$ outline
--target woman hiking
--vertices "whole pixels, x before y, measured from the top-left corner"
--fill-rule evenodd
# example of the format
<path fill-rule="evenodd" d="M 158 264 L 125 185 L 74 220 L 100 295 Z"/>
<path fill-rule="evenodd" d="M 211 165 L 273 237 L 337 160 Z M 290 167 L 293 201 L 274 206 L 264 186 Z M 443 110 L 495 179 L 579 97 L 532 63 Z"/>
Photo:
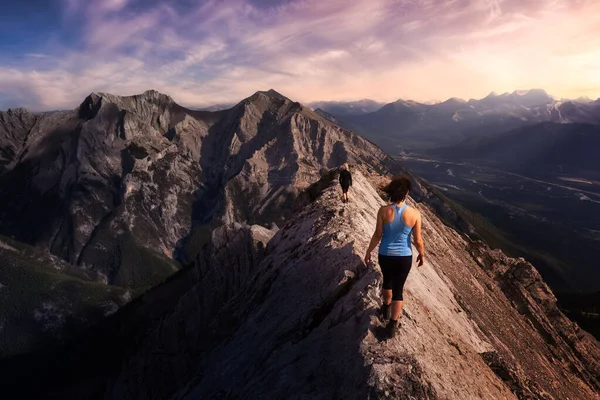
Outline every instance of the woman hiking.
<path fill-rule="evenodd" d="M 403 302 L 403 288 L 412 265 L 411 232 L 418 252 L 417 262 L 420 268 L 424 262 L 424 245 L 421 233 L 421 215 L 418 209 L 406 205 L 406 200 L 411 187 L 411 180 L 406 176 L 393 177 L 391 182 L 383 189 L 390 197 L 391 204 L 380 208 L 378 212 L 376 228 L 371 240 L 364 260 L 368 266 L 371 262 L 371 253 L 380 242 L 378 260 L 383 276 L 382 292 L 383 302 L 381 310 L 384 320 L 389 320 L 386 326 L 386 333 L 389 338 L 395 337 L 398 329 L 398 320 L 402 310 Z"/>
<path fill-rule="evenodd" d="M 348 191 L 350 186 L 352 186 L 352 176 L 349 170 L 349 166 L 348 163 L 345 163 L 341 172 L 340 171 L 339 181 L 342 188 L 343 196 L 343 203 L 347 203 L 348 201 Z"/>

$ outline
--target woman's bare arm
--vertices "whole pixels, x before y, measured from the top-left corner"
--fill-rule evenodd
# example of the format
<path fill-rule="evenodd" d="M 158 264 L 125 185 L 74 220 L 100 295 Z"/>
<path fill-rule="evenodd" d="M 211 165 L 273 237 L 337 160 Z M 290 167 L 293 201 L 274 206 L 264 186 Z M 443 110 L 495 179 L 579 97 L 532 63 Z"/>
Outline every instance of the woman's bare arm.
<path fill-rule="evenodd" d="M 383 233 L 383 206 L 378 212 L 377 218 L 377 222 L 375 231 L 372 237 L 365 256 L 365 263 L 368 264 L 371 262 L 371 255 L 372 251 L 376 248 L 380 241 L 382 237 Z"/>
<path fill-rule="evenodd" d="M 413 235 L 414 243 L 417 248 L 419 254 L 417 258 L 418 266 L 422 266 L 424 262 L 424 243 L 422 237 L 422 225 L 421 214 L 417 209 L 417 219 L 413 231 Z"/>

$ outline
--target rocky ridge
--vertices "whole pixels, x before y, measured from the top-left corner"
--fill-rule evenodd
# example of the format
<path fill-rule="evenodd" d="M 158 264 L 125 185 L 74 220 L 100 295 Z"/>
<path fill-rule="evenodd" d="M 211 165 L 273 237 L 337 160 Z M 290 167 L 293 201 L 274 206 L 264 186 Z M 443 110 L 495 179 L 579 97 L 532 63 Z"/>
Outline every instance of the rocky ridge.
<path fill-rule="evenodd" d="M 356 170 L 349 205 L 341 204 L 334 170 L 310 188 L 309 203 L 269 240 L 272 233 L 260 227 L 229 226 L 216 232 L 209 250 L 187 274 L 188 289 L 176 291 L 178 275 L 159 289 L 177 299 L 175 306 L 152 317 L 147 329 L 137 335 L 127 355 L 119 354 L 118 368 L 96 374 L 91 366 L 100 360 L 72 360 L 79 370 L 77 383 L 67 382 L 61 369 L 49 378 L 54 393 L 61 398 L 76 398 L 83 392 L 96 394 L 96 398 L 133 398 L 154 397 L 177 399 L 212 398 L 343 398 L 578 399 L 600 399 L 600 344 L 568 319 L 557 309 L 554 297 L 532 265 L 521 259 L 512 259 L 445 226 L 427 204 L 409 201 L 423 212 L 427 262 L 422 268 L 413 268 L 407 282 L 402 327 L 396 340 L 381 341 L 382 324 L 377 315 L 381 277 L 378 266 L 367 266 L 361 261 L 372 232 L 378 207 L 384 203 L 368 178 Z"/>
<path fill-rule="evenodd" d="M 382 150 L 360 137 L 326 120 L 308 108 L 274 91 L 258 92 L 229 109 L 216 112 L 190 110 L 179 106 L 170 96 L 151 90 L 135 96 L 117 96 L 105 93 L 91 93 L 76 110 L 36 115 L 20 109 L 0 113 L 0 224 L 0 234 L 26 247 L 33 246 L 44 260 L 56 258 L 79 277 L 97 282 L 110 287 L 93 291 L 108 294 L 97 302 L 96 309 L 102 310 L 105 303 L 114 304 L 113 288 L 124 288 L 123 292 L 138 294 L 162 282 L 185 265 L 192 264 L 215 227 L 237 221 L 280 225 L 293 214 L 292 206 L 300 193 L 320 176 L 321 171 L 350 161 L 364 170 L 384 172 L 394 163 Z M 2 325 L 19 339 L 23 319 L 31 332 L 42 332 L 42 326 L 35 323 L 34 310 L 44 306 L 41 302 L 7 314 Z M 18 274 L 24 281 L 12 284 L 1 292 L 7 305 L 21 296 L 21 288 L 36 287 L 37 274 Z M 28 346 L 10 346 L 7 341 L 0 343 L 0 353 L 26 352 L 45 337 L 41 334 L 27 336 Z M 85 302 L 70 301 L 60 310 L 75 312 L 73 316 L 91 322 L 98 318 L 87 319 L 76 313 Z M 50 270 L 49 282 L 72 278 L 66 272 Z M 56 332 L 65 332 L 59 325 L 67 320 L 58 319 Z M 28 299 L 38 299 L 38 292 L 29 294 Z"/>
<path fill-rule="evenodd" d="M 0 175 L 13 167 L 22 150 L 23 142 L 36 122 L 38 117 L 30 113 L 23 109 L 18 109 L 12 110 L 10 109 L 5 112 L 0 111 L 0 142 L 2 145 L 0 148 Z"/>
<path fill-rule="evenodd" d="M 102 282 L 128 287 L 144 287 L 158 283 L 179 267 L 171 258 L 178 257 L 186 262 L 194 261 L 185 248 L 193 239 L 197 226 L 213 228 L 221 223 L 240 221 L 265 224 L 282 222 L 297 193 L 318 177 L 320 169 L 333 167 L 347 161 L 380 170 L 392 162 L 386 154 L 366 140 L 329 122 L 305 107 L 272 90 L 257 93 L 228 110 L 213 112 L 188 110 L 178 105 L 168 96 L 155 91 L 124 97 L 103 93 L 92 93 L 75 111 L 33 116 L 22 109 L 0 114 L 0 147 L 2 151 L 0 178 L 0 201 L 7 206 L 0 211 L 0 233 L 45 250 L 72 264 L 96 271 Z"/>

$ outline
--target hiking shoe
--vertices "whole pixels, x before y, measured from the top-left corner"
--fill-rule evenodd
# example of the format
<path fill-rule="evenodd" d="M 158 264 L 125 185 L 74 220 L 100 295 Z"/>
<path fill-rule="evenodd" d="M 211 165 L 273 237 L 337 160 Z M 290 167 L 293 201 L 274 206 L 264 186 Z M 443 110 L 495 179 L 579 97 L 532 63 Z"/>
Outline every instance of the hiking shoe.
<path fill-rule="evenodd" d="M 391 304 L 382 304 L 380 311 L 381 311 L 381 316 L 384 321 L 390 320 L 391 316 Z"/>
<path fill-rule="evenodd" d="M 397 320 L 392 320 L 390 319 L 386 327 L 387 335 L 389 339 L 393 339 L 396 335 L 399 329 L 399 321 Z"/>

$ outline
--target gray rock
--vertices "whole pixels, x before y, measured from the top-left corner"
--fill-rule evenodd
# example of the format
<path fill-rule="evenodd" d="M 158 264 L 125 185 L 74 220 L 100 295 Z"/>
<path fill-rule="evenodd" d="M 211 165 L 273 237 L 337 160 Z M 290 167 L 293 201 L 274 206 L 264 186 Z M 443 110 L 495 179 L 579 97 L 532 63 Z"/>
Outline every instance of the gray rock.
<path fill-rule="evenodd" d="M 19 158 L 23 149 L 24 142 L 39 117 L 32 114 L 23 109 L 9 110 L 5 112 L 0 112 L 0 175 L 1 175 L 12 169 Z"/>
<path fill-rule="evenodd" d="M 188 110 L 178 105 L 169 97 L 153 90 L 140 95 L 124 97 L 94 92 L 74 111 L 33 116 L 22 109 L 0 114 L 0 168 L 0 201 L 7 206 L 0 210 L 0 233 L 45 250 L 72 264 L 97 271 L 107 278 L 108 283 L 126 287 L 146 287 L 160 282 L 179 268 L 173 257 L 189 264 L 198 252 L 190 241 L 197 227 L 213 227 L 237 221 L 263 225 L 282 224 L 291 214 L 291 207 L 298 193 L 319 177 L 319 169 L 335 167 L 347 161 L 360 168 L 367 167 L 383 170 L 394 163 L 384 152 L 360 137 L 342 129 L 274 91 L 259 92 L 228 110 L 213 112 Z"/>
<path fill-rule="evenodd" d="M 178 300 L 175 305 L 152 316 L 151 323 L 132 338 L 127 354 L 113 354 L 112 369 L 95 369 L 98 363 L 104 366 L 106 354 L 91 357 L 84 347 L 71 362 L 82 372 L 77 383 L 70 382 L 65 371 L 57 370 L 49 378 L 61 398 L 79 398 L 84 393 L 104 393 L 105 398 L 160 398 L 183 399 L 212 398 L 397 398 L 401 399 L 470 398 L 553 398 L 598 399 L 598 364 L 600 344 L 570 321 L 557 309 L 553 295 L 529 263 L 509 258 L 461 235 L 444 224 L 427 205 L 412 202 L 423 214 L 424 237 L 428 256 L 422 268 L 413 267 L 405 287 L 405 306 L 399 337 L 388 341 L 382 340 L 379 316 L 381 274 L 378 266 L 368 267 L 361 261 L 372 233 L 377 210 L 383 203 L 367 177 L 357 171 L 353 176 L 352 202 L 342 208 L 336 180 L 326 174 L 313 200 L 271 238 L 263 252 L 257 244 L 256 228 L 227 226 L 218 230 L 192 273 L 180 274 L 159 289 Z M 92 348 L 104 345 L 96 341 L 87 344 Z M 130 315 L 141 313 L 134 308 Z M 114 343 L 110 335 L 105 342 Z"/>

